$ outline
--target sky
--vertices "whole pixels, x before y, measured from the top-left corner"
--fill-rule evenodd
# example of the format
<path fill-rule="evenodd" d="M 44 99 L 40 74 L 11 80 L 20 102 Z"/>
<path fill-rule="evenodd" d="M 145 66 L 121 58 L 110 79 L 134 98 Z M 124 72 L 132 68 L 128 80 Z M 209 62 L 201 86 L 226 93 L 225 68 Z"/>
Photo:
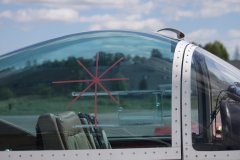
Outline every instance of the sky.
<path fill-rule="evenodd" d="M 50 39 L 81 32 L 96 30 L 102 30 L 115 29 L 139 31 L 140 32 L 154 33 L 158 30 L 164 28 L 174 28 L 183 32 L 186 36 L 185 40 L 199 44 L 205 44 L 219 39 L 226 47 L 232 59 L 237 47 L 240 48 L 240 0 L 163 0 L 0 0 L 0 55 L 30 45 Z"/>

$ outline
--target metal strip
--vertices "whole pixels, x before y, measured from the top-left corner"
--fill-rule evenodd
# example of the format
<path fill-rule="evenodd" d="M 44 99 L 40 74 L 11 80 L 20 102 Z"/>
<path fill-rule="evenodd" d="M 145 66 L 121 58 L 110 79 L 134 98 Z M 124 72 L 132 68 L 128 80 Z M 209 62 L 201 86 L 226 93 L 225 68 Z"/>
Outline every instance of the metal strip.
<path fill-rule="evenodd" d="M 174 55 L 174 59 L 172 69 L 172 146 L 175 147 L 181 147 L 181 129 L 180 125 L 181 121 L 180 117 L 181 113 L 180 114 L 181 106 L 180 108 L 181 94 L 181 77 L 182 63 L 184 51 L 188 43 L 184 41 L 180 41 L 177 46 Z"/>

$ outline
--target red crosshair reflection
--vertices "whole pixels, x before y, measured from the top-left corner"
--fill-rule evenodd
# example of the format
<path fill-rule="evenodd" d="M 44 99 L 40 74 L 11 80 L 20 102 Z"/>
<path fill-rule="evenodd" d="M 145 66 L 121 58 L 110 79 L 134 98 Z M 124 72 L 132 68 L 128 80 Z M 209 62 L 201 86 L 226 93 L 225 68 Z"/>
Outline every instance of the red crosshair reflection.
<path fill-rule="evenodd" d="M 105 88 L 101 82 L 102 81 L 121 81 L 128 80 L 128 78 L 101 78 L 124 59 L 122 58 L 121 58 L 118 60 L 111 66 L 101 74 L 98 76 L 98 71 L 99 64 L 98 66 L 99 60 L 99 53 L 97 53 L 96 56 L 96 64 L 95 77 L 78 59 L 77 62 L 89 75 L 92 79 L 86 80 L 74 80 L 56 81 L 51 82 L 55 84 L 70 83 L 78 83 L 87 82 L 91 82 L 86 88 L 67 105 L 66 108 L 68 108 L 85 93 L 88 89 L 94 85 L 95 86 L 94 89 L 94 124 L 96 128 L 97 120 L 97 94 L 98 86 L 100 86 L 111 98 L 114 102 L 118 104 L 118 102 L 114 96 L 112 95 L 110 91 Z"/>

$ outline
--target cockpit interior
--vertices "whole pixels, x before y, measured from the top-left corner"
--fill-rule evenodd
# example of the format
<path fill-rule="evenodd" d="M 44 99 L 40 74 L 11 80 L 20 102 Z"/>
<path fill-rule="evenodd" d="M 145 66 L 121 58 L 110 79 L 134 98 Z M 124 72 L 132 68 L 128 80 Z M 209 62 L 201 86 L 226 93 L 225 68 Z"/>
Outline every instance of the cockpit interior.
<path fill-rule="evenodd" d="M 240 74 L 239 70 L 226 62 L 197 46 L 192 51 L 191 55 L 183 48 L 177 46 L 184 40 L 168 38 L 164 36 L 128 31 L 97 31 L 76 34 L 62 37 L 40 43 L 0 56 L 0 151 L 24 151 L 63 150 L 121 149 L 138 148 L 180 148 L 181 146 L 176 139 L 184 145 L 189 146 L 195 151 L 213 151 L 240 150 Z M 183 119 L 189 116 L 189 124 Z M 184 128 L 189 127 L 189 133 L 185 132 Z M 179 87 L 175 79 L 179 79 Z M 183 86 L 189 84 L 189 89 Z M 184 136 L 189 136 L 185 142 Z M 179 94 L 180 98 L 172 95 Z M 180 118 L 176 119 L 175 112 Z M 193 44 L 187 43 L 185 47 Z M 181 54 L 177 48 L 182 49 Z"/>

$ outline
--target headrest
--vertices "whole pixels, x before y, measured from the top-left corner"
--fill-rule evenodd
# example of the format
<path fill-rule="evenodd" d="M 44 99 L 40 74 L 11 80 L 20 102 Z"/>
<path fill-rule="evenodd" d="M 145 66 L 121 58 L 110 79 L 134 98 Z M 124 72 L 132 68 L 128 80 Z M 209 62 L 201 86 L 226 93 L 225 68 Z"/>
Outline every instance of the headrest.
<path fill-rule="evenodd" d="M 60 133 L 65 135 L 67 136 L 71 136 L 77 134 L 75 133 L 83 132 L 82 126 L 80 126 L 81 124 L 80 120 L 76 114 L 74 112 L 70 111 L 69 112 L 65 112 L 57 115 L 56 117 L 57 123 Z"/>

